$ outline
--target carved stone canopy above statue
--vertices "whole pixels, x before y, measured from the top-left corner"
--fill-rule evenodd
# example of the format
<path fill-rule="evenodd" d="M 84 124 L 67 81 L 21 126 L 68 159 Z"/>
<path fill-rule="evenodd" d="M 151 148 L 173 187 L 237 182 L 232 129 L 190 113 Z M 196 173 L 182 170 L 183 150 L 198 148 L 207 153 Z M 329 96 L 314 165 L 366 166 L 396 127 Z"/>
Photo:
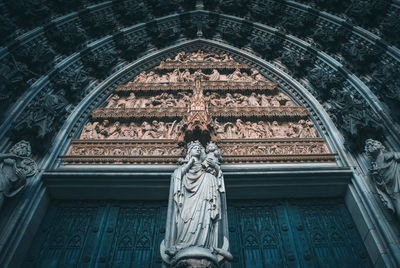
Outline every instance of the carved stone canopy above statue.
<path fill-rule="evenodd" d="M 181 52 L 175 57 L 164 61 L 152 70 L 143 72 L 136 76 L 132 82 L 117 87 L 114 92 L 107 100 L 103 108 L 97 108 L 92 111 L 90 121 L 84 126 L 79 140 L 74 140 L 63 160 L 63 164 L 81 164 L 126 163 L 174 163 L 184 152 L 184 145 L 198 139 L 204 146 L 211 141 L 218 142 L 225 159 L 228 163 L 327 162 L 334 161 L 334 155 L 330 153 L 323 139 L 319 138 L 313 122 L 309 119 L 306 109 L 295 104 L 288 96 L 281 92 L 276 84 L 268 80 L 255 69 L 245 64 L 237 63 L 231 56 L 198 51 L 189 53 Z M 182 150 L 171 150 L 172 146 Z M 160 161 L 160 156 L 164 157 L 164 161 Z M 120 149 L 119 144 L 125 144 Z"/>

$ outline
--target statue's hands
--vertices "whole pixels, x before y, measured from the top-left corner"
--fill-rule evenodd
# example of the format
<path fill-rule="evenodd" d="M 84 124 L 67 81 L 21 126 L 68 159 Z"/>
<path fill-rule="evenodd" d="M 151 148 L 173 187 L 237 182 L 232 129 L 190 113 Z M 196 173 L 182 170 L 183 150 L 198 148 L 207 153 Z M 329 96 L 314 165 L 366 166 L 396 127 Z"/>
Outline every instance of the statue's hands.
<path fill-rule="evenodd" d="M 194 158 L 196 157 L 191 157 L 188 163 L 189 168 L 190 167 L 194 165 L 192 164 L 194 164 L 196 159 Z"/>
<path fill-rule="evenodd" d="M 206 159 L 207 164 L 216 170 L 219 171 L 219 166 L 216 162 L 211 159 Z"/>
<path fill-rule="evenodd" d="M 25 171 L 23 169 L 19 168 L 16 169 L 16 174 L 18 177 L 19 178 L 22 180 L 25 180 L 27 176 Z"/>

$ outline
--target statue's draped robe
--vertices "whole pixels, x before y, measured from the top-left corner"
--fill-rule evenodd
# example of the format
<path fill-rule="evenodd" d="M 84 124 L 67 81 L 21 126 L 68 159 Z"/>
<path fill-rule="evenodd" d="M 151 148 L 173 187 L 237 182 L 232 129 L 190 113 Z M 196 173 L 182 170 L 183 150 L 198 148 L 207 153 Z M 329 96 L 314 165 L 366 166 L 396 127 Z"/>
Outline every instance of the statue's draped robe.
<path fill-rule="evenodd" d="M 396 211 L 396 209 L 400 209 L 398 202 L 399 202 L 400 190 L 400 153 L 392 152 L 382 154 L 383 160 L 381 164 L 378 164 L 377 168 L 379 178 L 375 179 L 377 186 L 377 190 L 383 201 L 387 206 L 390 210 Z M 394 203 L 393 201 L 398 201 Z"/>
<path fill-rule="evenodd" d="M 173 174 L 171 180 L 170 196 L 168 214 L 168 221 L 171 225 L 167 230 L 166 236 L 167 246 L 178 250 L 192 246 L 196 246 L 208 248 L 213 252 L 213 248 L 222 248 L 224 236 L 228 240 L 228 233 L 225 194 L 218 185 L 218 178 L 214 175 L 206 171 L 202 165 L 201 160 L 193 164 L 186 174 L 183 174 L 183 167 L 181 166 L 176 169 Z M 224 180 L 221 176 L 219 179 Z"/>

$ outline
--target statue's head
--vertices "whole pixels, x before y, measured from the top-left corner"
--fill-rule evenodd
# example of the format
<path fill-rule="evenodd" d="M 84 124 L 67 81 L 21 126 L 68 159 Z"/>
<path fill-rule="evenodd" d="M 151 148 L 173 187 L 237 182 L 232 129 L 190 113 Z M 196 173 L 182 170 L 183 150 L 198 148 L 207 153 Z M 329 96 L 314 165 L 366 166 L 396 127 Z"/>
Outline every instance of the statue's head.
<path fill-rule="evenodd" d="M 218 150 L 218 149 L 217 145 L 213 142 L 209 142 L 206 147 L 206 153 L 213 152 L 217 150 Z"/>
<path fill-rule="evenodd" d="M 371 139 L 367 139 L 365 143 L 365 147 L 364 148 L 365 152 L 369 157 L 376 158 L 379 154 L 385 150 L 385 148 L 382 144 L 382 143 L 376 140 Z"/>
<path fill-rule="evenodd" d="M 187 155 L 190 159 L 190 156 L 196 156 L 202 158 L 204 157 L 205 151 L 205 150 L 202 144 L 197 140 L 195 141 L 191 141 L 193 142 L 188 143 L 187 148 Z"/>
<path fill-rule="evenodd" d="M 31 147 L 29 142 L 24 140 L 22 140 L 14 145 L 10 150 L 9 152 L 16 155 L 20 157 L 30 157 L 31 153 Z"/>

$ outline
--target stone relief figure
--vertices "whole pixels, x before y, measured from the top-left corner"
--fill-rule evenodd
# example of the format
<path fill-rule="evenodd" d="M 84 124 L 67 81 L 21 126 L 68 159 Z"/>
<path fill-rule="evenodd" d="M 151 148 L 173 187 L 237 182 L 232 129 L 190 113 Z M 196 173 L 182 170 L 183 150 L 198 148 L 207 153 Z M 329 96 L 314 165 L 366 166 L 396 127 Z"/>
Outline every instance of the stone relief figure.
<path fill-rule="evenodd" d="M 221 157 L 217 146 L 212 143 L 208 143 L 207 152 L 199 141 L 193 141 L 188 144 L 186 158 L 180 160 L 180 165 L 171 176 L 170 193 L 166 229 L 166 235 L 160 246 L 161 255 L 164 262 L 174 267 L 219 267 L 226 261 L 232 260 L 232 256 L 229 252 L 227 216 L 225 190 L 220 164 Z"/>
<path fill-rule="evenodd" d="M 96 130 L 98 123 L 99 122 L 92 122 L 94 123 L 88 122 L 84 127 L 82 131 L 82 133 L 80 137 L 82 139 L 98 139 L 98 135 Z"/>
<path fill-rule="evenodd" d="M 395 215 L 398 220 L 400 220 L 400 152 L 387 152 L 381 142 L 371 139 L 367 139 L 365 145 L 365 151 L 368 157 L 370 158 L 371 166 L 369 171 L 376 190 L 385 206 Z"/>
<path fill-rule="evenodd" d="M 237 119 L 236 122 L 228 122 L 223 125 L 223 128 L 217 128 L 221 131 L 216 131 L 217 136 L 222 139 L 229 139 L 246 138 L 250 139 L 277 138 L 314 138 L 318 137 L 316 130 L 313 123 L 311 121 L 302 119 L 297 122 L 278 123 L 278 121 L 268 122 L 260 121 L 256 122 L 252 122 L 248 121 L 244 122 L 240 119 Z"/>
<path fill-rule="evenodd" d="M 37 166 L 34 160 L 30 158 L 31 154 L 31 148 L 29 142 L 22 140 L 14 145 L 9 152 L 4 154 L 0 153 L 0 210 L 4 202 L 5 198 L 9 198 L 14 196 L 20 192 L 24 188 L 26 184 L 26 179 L 27 179 L 33 176 L 37 173 Z"/>

